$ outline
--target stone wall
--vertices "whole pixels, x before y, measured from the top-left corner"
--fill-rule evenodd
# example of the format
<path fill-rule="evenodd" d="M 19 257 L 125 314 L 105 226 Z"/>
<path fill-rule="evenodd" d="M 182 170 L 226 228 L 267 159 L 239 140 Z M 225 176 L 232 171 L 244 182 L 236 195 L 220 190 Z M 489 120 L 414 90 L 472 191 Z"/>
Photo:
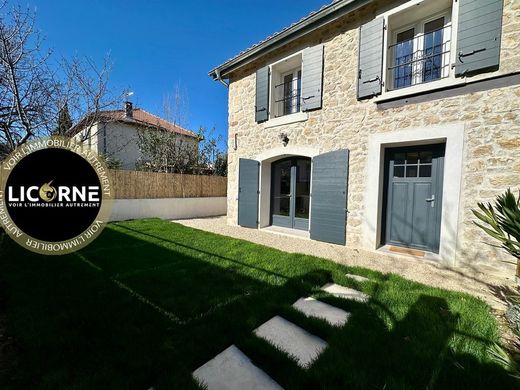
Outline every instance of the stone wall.
<path fill-rule="evenodd" d="M 237 224 L 238 158 L 254 158 L 263 151 L 282 146 L 278 136 L 282 131 L 288 134 L 291 145 L 317 147 L 322 152 L 343 148 L 350 149 L 349 191 L 348 195 L 349 213 L 347 228 L 347 246 L 362 247 L 361 227 L 364 213 L 364 192 L 367 174 L 378 174 L 378 167 L 367 167 L 367 141 L 369 134 L 395 131 L 403 129 L 462 122 L 465 127 L 465 139 L 463 177 L 459 222 L 457 259 L 459 263 L 484 269 L 487 265 L 497 269 L 505 266 L 496 260 L 508 257 L 501 251 L 486 244 L 490 239 L 473 224 L 471 210 L 478 202 L 491 200 L 508 187 L 520 189 L 520 86 L 513 86 L 390 109 L 379 110 L 373 100 L 356 101 L 358 34 L 359 26 L 374 17 L 375 10 L 386 5 L 386 0 L 378 4 L 365 7 L 308 36 L 290 44 L 231 75 L 229 91 L 229 144 L 228 223 Z M 301 49 L 319 43 L 324 43 L 324 64 L 323 108 L 309 113 L 308 121 L 270 128 L 254 121 L 255 93 L 255 72 L 258 68 Z M 482 78 L 520 71 L 520 2 L 516 0 L 505 0 L 503 22 L 501 62 L 499 71 L 476 76 Z M 238 140 L 238 150 L 233 150 L 235 133 Z"/>

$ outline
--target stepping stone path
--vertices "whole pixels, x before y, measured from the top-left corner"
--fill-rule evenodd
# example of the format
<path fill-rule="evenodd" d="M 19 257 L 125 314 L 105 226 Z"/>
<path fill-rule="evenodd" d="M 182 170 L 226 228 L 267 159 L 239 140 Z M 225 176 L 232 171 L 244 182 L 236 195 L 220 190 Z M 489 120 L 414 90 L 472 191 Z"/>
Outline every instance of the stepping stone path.
<path fill-rule="evenodd" d="M 346 323 L 350 315 L 350 313 L 336 307 L 310 297 L 305 298 L 301 298 L 293 304 L 293 307 L 308 316 L 323 319 L 333 326 L 341 326 Z"/>
<path fill-rule="evenodd" d="M 326 342 L 318 337 L 311 334 L 305 330 L 279 316 L 275 316 L 257 328 L 254 332 L 257 336 L 264 339 L 281 350 L 292 356 L 301 367 L 306 368 L 316 359 L 327 346 Z"/>
<path fill-rule="evenodd" d="M 253 389 L 278 390 L 283 389 L 276 382 L 263 371 L 252 363 L 248 357 L 244 354 L 235 346 L 233 344 L 225 350 L 203 365 L 193 372 L 193 377 L 206 386 L 210 390 L 234 390 Z"/>
<path fill-rule="evenodd" d="M 356 301 L 365 303 L 369 300 L 369 296 L 357 290 L 346 287 L 333 283 L 326 283 L 321 289 L 336 297 L 355 300 Z"/>
<path fill-rule="evenodd" d="M 235 346 L 231 346 L 197 369 L 192 374 L 194 378 L 211 390 L 273 389 L 283 389 L 270 376 L 252 363 L 250 359 Z M 274 346 L 290 355 L 302 368 L 308 368 L 319 356 L 328 345 L 325 341 L 302 328 L 279 316 L 275 316 L 254 330 L 255 335 L 267 341 Z M 348 320 L 351 314 L 343 310 L 310 297 L 298 299 L 292 306 L 307 316 L 323 319 L 333 326 L 343 326 Z M 321 289 L 336 297 L 355 300 L 361 302 L 368 302 L 369 296 L 357 290 L 349 288 L 333 283 L 324 284 Z M 356 275 L 346 274 L 346 276 L 361 282 L 369 279 Z"/>
<path fill-rule="evenodd" d="M 361 282 L 366 282 L 371 280 L 367 278 L 359 275 L 351 274 L 345 274 L 345 276 L 356 281 Z"/>

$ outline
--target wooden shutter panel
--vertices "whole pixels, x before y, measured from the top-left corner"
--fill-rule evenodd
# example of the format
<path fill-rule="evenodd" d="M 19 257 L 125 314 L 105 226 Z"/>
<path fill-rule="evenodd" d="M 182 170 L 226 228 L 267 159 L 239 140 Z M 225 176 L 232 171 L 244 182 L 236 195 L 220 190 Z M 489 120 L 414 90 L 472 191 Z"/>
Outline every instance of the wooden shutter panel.
<path fill-rule="evenodd" d="M 310 235 L 311 239 L 338 244 L 345 245 L 347 196 L 348 186 L 348 178 L 349 150 L 345 149 L 326 153 L 314 157 L 312 163 L 312 189 L 310 223 Z"/>
<path fill-rule="evenodd" d="M 457 50 L 455 70 L 455 76 L 463 76 L 467 74 L 473 74 L 481 71 L 488 70 L 497 69 L 499 65 L 503 9 L 503 0 L 460 0 L 457 39 Z"/>
<path fill-rule="evenodd" d="M 239 158 L 239 183 L 238 206 L 238 223 L 240 226 L 257 228 L 258 212 L 258 190 L 259 168 L 259 162 L 255 160 L 245 159 Z"/>
<path fill-rule="evenodd" d="M 301 99 L 302 111 L 306 111 L 322 108 L 322 92 L 323 70 L 323 45 L 318 45 L 313 47 L 308 48 L 303 51 L 302 66 L 302 83 Z"/>
<path fill-rule="evenodd" d="M 269 106 L 269 68 L 270 67 L 266 66 L 256 71 L 256 90 L 255 113 L 255 118 L 256 122 L 262 122 L 268 120 Z"/>
<path fill-rule="evenodd" d="M 358 88 L 358 99 L 369 98 L 381 94 L 382 89 L 383 71 L 383 46 L 384 20 L 381 16 L 360 27 L 359 51 Z"/>

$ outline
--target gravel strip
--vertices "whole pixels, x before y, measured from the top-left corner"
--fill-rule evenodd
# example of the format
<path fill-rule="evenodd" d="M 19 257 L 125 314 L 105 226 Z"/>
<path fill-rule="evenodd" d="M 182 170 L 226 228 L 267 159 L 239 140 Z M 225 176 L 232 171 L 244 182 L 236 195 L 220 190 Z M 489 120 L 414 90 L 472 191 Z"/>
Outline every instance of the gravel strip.
<path fill-rule="evenodd" d="M 497 285 L 512 285 L 512 279 L 499 278 L 467 268 L 449 268 L 439 264 L 434 261 L 407 256 L 370 251 L 325 243 L 304 238 L 282 235 L 262 230 L 243 228 L 227 224 L 227 217 L 189 219 L 172 221 L 194 228 L 245 240 L 293 253 L 301 253 L 330 259 L 336 262 L 351 266 L 359 266 L 385 273 L 396 273 L 408 279 L 425 284 L 450 290 L 466 292 L 481 298 L 497 310 L 505 310 L 505 303 L 493 294 Z"/>

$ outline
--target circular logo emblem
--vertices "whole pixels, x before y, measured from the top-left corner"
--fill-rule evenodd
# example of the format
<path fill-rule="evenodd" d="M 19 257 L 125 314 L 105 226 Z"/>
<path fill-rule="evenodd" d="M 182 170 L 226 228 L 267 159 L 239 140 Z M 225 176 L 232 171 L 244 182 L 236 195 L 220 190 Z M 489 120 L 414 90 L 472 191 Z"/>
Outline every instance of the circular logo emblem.
<path fill-rule="evenodd" d="M 63 254 L 73 252 L 89 244 L 98 236 L 110 216 L 113 196 L 113 192 L 107 168 L 99 156 L 88 147 L 78 144 L 70 139 L 53 137 L 30 142 L 16 149 L 1 165 L 3 181 L 0 191 L 0 223 L 8 234 L 18 243 L 27 249 L 41 254 Z"/>

